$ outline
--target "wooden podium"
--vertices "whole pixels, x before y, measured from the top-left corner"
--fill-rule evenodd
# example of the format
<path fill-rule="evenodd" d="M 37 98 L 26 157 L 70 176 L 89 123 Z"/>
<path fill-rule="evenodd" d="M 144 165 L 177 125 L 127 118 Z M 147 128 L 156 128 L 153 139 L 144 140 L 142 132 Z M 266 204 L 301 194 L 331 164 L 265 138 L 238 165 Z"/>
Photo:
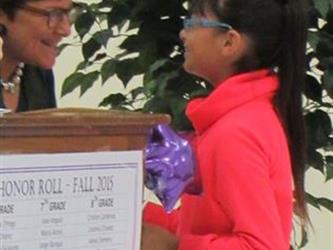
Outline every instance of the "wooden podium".
<path fill-rule="evenodd" d="M 153 115 L 130 112 L 67 108 L 37 111 L 15 114 L 6 114 L 0 117 L 0 240 L 3 249 L 36 250 L 60 249 L 95 250 L 99 249 L 126 250 L 139 250 L 140 244 L 143 179 L 143 150 L 147 142 L 147 136 L 151 128 L 156 125 L 169 123 L 170 119 L 168 115 Z"/>
<path fill-rule="evenodd" d="M 171 117 L 161 114 L 144 114 L 132 112 L 114 111 L 86 109 L 65 108 L 63 109 L 53 109 L 6 115 L 0 119 L 0 153 L 39 153 L 72 152 L 109 151 L 143 149 L 146 142 L 148 131 L 157 124 L 169 123 Z"/>

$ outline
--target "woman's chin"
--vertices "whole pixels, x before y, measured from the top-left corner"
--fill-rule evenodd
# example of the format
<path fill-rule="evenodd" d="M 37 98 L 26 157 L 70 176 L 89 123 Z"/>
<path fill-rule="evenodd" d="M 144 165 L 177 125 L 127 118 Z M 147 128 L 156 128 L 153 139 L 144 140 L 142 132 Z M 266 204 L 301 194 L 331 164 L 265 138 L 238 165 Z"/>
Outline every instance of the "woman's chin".
<path fill-rule="evenodd" d="M 34 64 L 35 66 L 45 69 L 52 69 L 55 63 L 55 59 L 49 59 L 47 60 L 41 60 L 41 61 Z"/>

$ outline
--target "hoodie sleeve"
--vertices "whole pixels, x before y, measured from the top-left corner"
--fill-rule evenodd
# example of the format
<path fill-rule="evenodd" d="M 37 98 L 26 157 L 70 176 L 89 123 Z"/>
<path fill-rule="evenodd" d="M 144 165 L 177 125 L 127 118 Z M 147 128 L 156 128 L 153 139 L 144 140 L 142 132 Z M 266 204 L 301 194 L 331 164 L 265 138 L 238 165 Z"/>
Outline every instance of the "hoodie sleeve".
<path fill-rule="evenodd" d="M 162 227 L 166 229 L 172 233 L 176 234 L 177 227 L 178 223 L 178 210 L 174 210 L 170 213 L 169 214 L 165 212 L 162 206 L 149 202 L 148 202 L 145 207 L 143 213 L 143 221 L 146 222 L 154 224 Z"/>

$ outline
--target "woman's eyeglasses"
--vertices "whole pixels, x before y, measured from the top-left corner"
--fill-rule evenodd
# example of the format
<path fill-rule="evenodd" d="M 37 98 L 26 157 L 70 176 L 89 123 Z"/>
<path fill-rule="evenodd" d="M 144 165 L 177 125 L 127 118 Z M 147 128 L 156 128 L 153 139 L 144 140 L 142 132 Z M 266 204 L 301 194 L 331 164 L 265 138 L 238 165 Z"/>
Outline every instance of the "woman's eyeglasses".
<path fill-rule="evenodd" d="M 197 18 L 191 17 L 193 18 L 185 18 L 183 21 L 183 25 L 184 29 L 189 29 L 195 27 L 204 27 L 215 28 L 219 28 L 228 30 L 233 29 L 231 25 L 222 22 L 201 18 Z"/>
<path fill-rule="evenodd" d="M 76 21 L 79 16 L 84 12 L 84 8 L 83 7 L 79 5 L 74 3 L 74 5 L 69 9 L 55 9 L 47 10 L 27 5 L 18 6 L 17 8 L 41 15 L 46 16 L 48 19 L 48 24 L 49 28 L 55 28 L 64 18 L 68 18 L 69 22 L 72 24 Z"/>

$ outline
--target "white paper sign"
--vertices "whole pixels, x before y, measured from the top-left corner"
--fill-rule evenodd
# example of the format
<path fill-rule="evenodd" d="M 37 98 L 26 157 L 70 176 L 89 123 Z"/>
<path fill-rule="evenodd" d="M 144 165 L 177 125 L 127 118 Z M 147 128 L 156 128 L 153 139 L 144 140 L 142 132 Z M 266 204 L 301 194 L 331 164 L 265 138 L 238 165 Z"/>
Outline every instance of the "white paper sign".
<path fill-rule="evenodd" d="M 0 250 L 53 250 L 139 250 L 141 227 L 142 189 L 142 151 L 126 151 L 124 152 L 107 152 L 85 153 L 9 155 L 0 155 Z"/>

